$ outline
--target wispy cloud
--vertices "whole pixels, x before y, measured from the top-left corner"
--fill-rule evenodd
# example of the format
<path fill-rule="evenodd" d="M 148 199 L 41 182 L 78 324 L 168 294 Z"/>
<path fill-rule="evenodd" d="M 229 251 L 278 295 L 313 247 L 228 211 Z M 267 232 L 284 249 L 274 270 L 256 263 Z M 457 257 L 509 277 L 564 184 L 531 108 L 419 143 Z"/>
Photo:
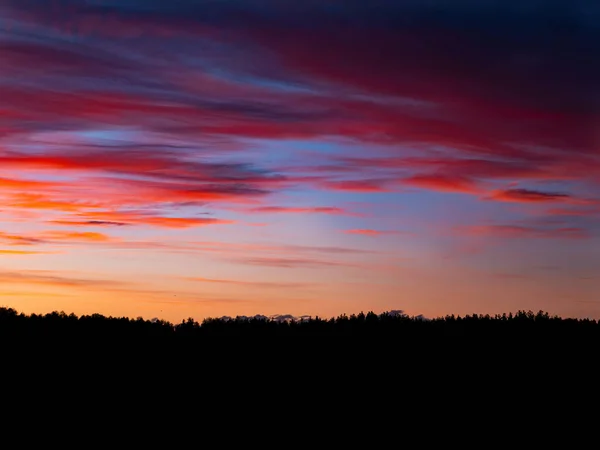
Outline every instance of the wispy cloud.
<path fill-rule="evenodd" d="M 474 236 L 486 236 L 504 238 L 521 238 L 568 239 L 584 239 L 589 237 L 588 231 L 582 228 L 574 227 L 541 227 L 514 225 L 475 225 L 477 226 L 460 227 L 456 228 L 459 233 Z"/>
<path fill-rule="evenodd" d="M 0 255 L 4 255 L 8 256 L 15 255 L 13 256 L 27 255 L 31 255 L 46 254 L 47 252 L 30 251 L 20 250 L 12 250 L 0 249 Z"/>
<path fill-rule="evenodd" d="M 86 218 L 87 220 L 66 219 L 62 220 L 52 221 L 52 223 L 59 225 L 71 226 L 75 225 L 86 226 L 117 226 L 138 225 L 165 228 L 188 228 L 202 226 L 231 224 L 236 222 L 230 220 L 226 220 L 214 218 L 198 217 L 171 217 L 161 216 L 156 213 L 140 211 L 90 211 L 78 214 L 76 217 Z"/>
<path fill-rule="evenodd" d="M 388 185 L 392 184 L 387 180 L 342 180 L 338 181 L 320 182 L 319 186 L 327 190 L 347 192 L 376 193 L 389 192 L 394 189 L 388 186 Z"/>
<path fill-rule="evenodd" d="M 53 220 L 47 222 L 55 225 L 70 226 L 82 226 L 105 227 L 118 227 L 131 225 L 131 224 L 123 222 L 108 221 L 92 220 L 83 221 L 71 220 Z"/>
<path fill-rule="evenodd" d="M 0 232 L 0 241 L 4 241 L 7 245 L 34 245 L 44 243 L 44 239 L 37 237 L 17 235 L 3 232 Z"/>
<path fill-rule="evenodd" d="M 297 207 L 275 206 L 263 206 L 250 209 L 249 212 L 258 213 L 275 214 L 279 213 L 302 214 L 321 214 L 344 215 L 350 214 L 342 208 L 334 207 Z"/>
<path fill-rule="evenodd" d="M 443 192 L 451 192 L 473 194 L 479 192 L 475 182 L 465 177 L 457 176 L 456 177 L 438 174 L 432 174 L 430 175 L 415 175 L 404 179 L 402 182 L 409 185 L 425 189 Z"/>
<path fill-rule="evenodd" d="M 387 230 L 360 229 L 359 229 L 350 229 L 348 230 L 344 230 L 344 233 L 349 234 L 361 235 L 368 236 L 377 236 L 399 234 L 401 233 L 399 231 Z"/>
<path fill-rule="evenodd" d="M 112 238 L 102 233 L 94 232 L 80 232 L 72 231 L 68 232 L 54 231 L 50 231 L 43 234 L 48 240 L 53 241 L 85 242 L 108 242 L 112 240 Z"/>
<path fill-rule="evenodd" d="M 284 268 L 311 268 L 313 269 L 325 267 L 350 267 L 354 266 L 353 264 L 341 262 L 317 259 L 301 258 L 288 258 L 266 257 L 256 257 L 252 258 L 239 258 L 234 261 L 243 264 Z"/>
<path fill-rule="evenodd" d="M 249 281 L 226 279 L 217 279 L 196 277 L 183 278 L 188 281 L 192 281 L 201 283 L 216 284 L 230 285 L 247 287 L 262 288 L 287 289 L 290 288 L 303 288 L 316 286 L 312 283 L 285 282 L 269 281 Z"/>
<path fill-rule="evenodd" d="M 86 278 L 79 278 L 66 276 L 50 271 L 30 271 L 13 272 L 11 271 L 0 271 L 0 282 L 5 283 L 36 285 L 44 285 L 50 287 L 87 288 L 120 288 L 129 285 L 120 281 Z"/>
<path fill-rule="evenodd" d="M 554 192 L 547 192 L 525 189 L 506 189 L 508 190 L 497 191 L 492 194 L 488 198 L 492 200 L 511 202 L 535 203 L 542 202 L 563 202 L 571 200 L 572 198 L 569 194 Z"/>

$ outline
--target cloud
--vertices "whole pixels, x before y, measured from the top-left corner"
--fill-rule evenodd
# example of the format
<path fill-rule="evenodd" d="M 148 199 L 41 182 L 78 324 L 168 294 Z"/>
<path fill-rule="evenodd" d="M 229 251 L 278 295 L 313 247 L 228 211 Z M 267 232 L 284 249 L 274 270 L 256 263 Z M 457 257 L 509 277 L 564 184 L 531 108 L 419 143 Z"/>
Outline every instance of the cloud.
<path fill-rule="evenodd" d="M 263 288 L 288 289 L 291 288 L 301 288 L 313 286 L 315 284 L 288 282 L 278 282 L 274 281 L 270 282 L 254 281 L 233 280 L 229 279 L 217 279 L 197 277 L 189 277 L 184 280 L 198 282 L 202 283 L 231 285 L 248 287 Z"/>
<path fill-rule="evenodd" d="M 43 285 L 51 287 L 65 287 L 88 288 L 118 288 L 124 285 L 122 282 L 109 280 L 95 279 L 78 278 L 59 275 L 51 271 L 30 271 L 13 272 L 9 271 L 0 271 L 0 282 L 5 283 L 25 284 L 30 285 Z"/>
<path fill-rule="evenodd" d="M 583 217 L 596 217 L 600 215 L 600 207 L 588 207 L 584 208 L 553 208 L 546 210 L 547 214 L 552 215 L 560 216 Z"/>
<path fill-rule="evenodd" d="M 139 221 L 145 225 L 169 228 L 185 228 L 197 226 L 232 224 L 236 221 L 211 218 L 168 217 L 147 217 Z"/>
<path fill-rule="evenodd" d="M 90 278 L 68 275 L 63 272 L 44 270 L 25 270 L 17 272 L 13 271 L 0 270 L 0 283 L 31 286 L 39 286 L 52 289 L 62 289 L 61 293 L 45 292 L 35 292 L 35 297 L 46 296 L 63 295 L 64 289 L 68 289 L 64 295 L 68 295 L 68 290 L 72 289 L 86 293 L 97 292 L 115 294 L 124 294 L 139 301 L 149 303 L 180 304 L 202 304 L 207 305 L 211 304 L 218 305 L 225 303 L 250 303 L 252 300 L 220 297 L 207 297 L 194 292 L 175 290 L 153 289 L 147 286 L 141 287 L 133 283 L 117 280 L 112 280 L 97 278 Z M 16 291 L 11 295 L 26 295 L 26 293 Z"/>
<path fill-rule="evenodd" d="M 525 280 L 529 279 L 533 279 L 534 277 L 528 275 L 516 273 L 498 272 L 497 272 L 490 274 L 492 277 L 504 279 L 521 279 Z"/>
<path fill-rule="evenodd" d="M 277 314 L 269 316 L 269 320 L 281 323 L 298 322 L 306 321 L 307 320 L 311 319 L 311 316 L 304 315 L 302 316 L 298 316 L 290 314 Z"/>
<path fill-rule="evenodd" d="M 589 114 L 597 107 L 588 94 L 595 92 L 599 64 L 586 64 L 597 52 L 597 31 L 592 22 L 596 10 L 591 0 L 551 8 L 529 0 L 525 9 L 515 0 L 497 4 L 451 3 L 439 1 L 423 4 L 376 1 L 373 8 L 355 0 L 332 8 L 311 0 L 301 7 L 271 1 L 215 2 L 179 1 L 176 6 L 130 2 L 125 5 L 78 1 L 57 2 L 55 13 L 43 12 L 36 2 L 10 3 L 7 15 L 17 23 L 22 21 L 46 27 L 66 22 L 82 28 L 71 40 L 53 39 L 4 42 L 4 58 L 16 69 L 35 68 L 35 73 L 71 75 L 81 92 L 85 75 L 114 94 L 102 102 L 101 96 L 83 106 L 58 108 L 84 118 L 130 122 L 137 112 L 137 120 L 157 128 L 165 117 L 201 119 L 208 133 L 282 136 L 344 135 L 440 144 L 483 151 L 507 150 L 506 140 L 581 150 L 591 145 Z M 204 51 L 195 57 L 208 66 L 221 64 L 223 72 L 258 78 L 310 88 L 330 88 L 334 97 L 321 98 L 289 89 L 251 87 L 245 90 L 237 83 L 224 80 L 204 84 L 190 58 L 192 37 Z M 109 38 L 146 29 L 143 39 L 129 40 L 127 50 L 116 51 Z M 154 43 L 169 32 L 168 50 L 157 57 Z M 577 33 L 550 25 L 568 17 Z M 116 90 L 136 75 L 139 89 Z M 309 115 L 303 108 L 324 103 L 334 104 Z M 40 101 L 37 114 L 49 112 L 45 101 Z M 451 119 L 439 119 L 438 109 L 451 114 Z M 433 114 L 419 107 L 434 104 Z M 71 99 L 51 99 L 64 106 Z M 210 94 L 202 103 L 197 93 Z M 364 97 L 350 96 L 347 92 L 361 92 Z M 225 97 L 229 84 L 233 98 Z M 80 95 L 93 96 L 89 88 Z M 244 92 L 244 102 L 234 102 Z M 180 129 L 194 129 L 180 122 Z M 376 102 L 378 95 L 390 100 Z M 32 70 L 23 73 L 33 78 Z M 201 114 L 206 110 L 211 121 Z"/>
<path fill-rule="evenodd" d="M 541 202 L 561 202 L 568 201 L 572 198 L 570 195 L 563 193 L 551 192 L 547 192 L 525 189 L 506 189 L 508 190 L 497 191 L 492 194 L 488 198 L 492 200 L 510 202 L 536 203 Z"/>
<path fill-rule="evenodd" d="M 392 189 L 385 186 L 390 183 L 388 180 L 342 180 L 340 181 L 323 182 L 319 184 L 320 187 L 329 190 L 347 192 L 378 193 L 388 192 Z"/>
<path fill-rule="evenodd" d="M 6 244 L 16 246 L 28 246 L 61 243 L 103 243 L 116 242 L 116 239 L 102 233 L 94 232 L 64 231 L 47 231 L 34 235 L 17 235 L 0 232 L 0 241 L 4 241 Z"/>
<path fill-rule="evenodd" d="M 91 226 L 117 226 L 140 225 L 154 227 L 178 229 L 212 225 L 232 224 L 236 221 L 212 218 L 198 217 L 170 217 L 160 216 L 153 212 L 137 211 L 90 211 L 78 214 L 78 216 L 83 217 L 89 220 L 64 220 L 52 221 L 53 224 L 68 226 L 74 225 Z"/>
<path fill-rule="evenodd" d="M 296 207 L 274 206 L 263 206 L 250 209 L 249 212 L 260 213 L 281 213 L 304 214 L 321 214 L 342 215 L 346 215 L 349 213 L 342 208 L 332 207 Z"/>
<path fill-rule="evenodd" d="M 301 253 L 314 253 L 337 254 L 341 255 L 346 254 L 364 255 L 369 254 L 377 254 L 378 252 L 374 250 L 364 249 L 360 249 L 348 247 L 321 246 L 295 245 L 290 244 L 286 245 L 265 247 L 267 249 L 271 249 L 274 251 L 283 251 L 296 254 Z"/>
<path fill-rule="evenodd" d="M 10 245 L 27 246 L 39 244 L 47 242 L 44 239 L 37 237 L 18 235 L 2 232 L 0 232 L 0 240 Z"/>
<path fill-rule="evenodd" d="M 273 321 L 282 323 L 294 321 L 299 322 L 310 320 L 314 317 L 313 316 L 307 315 L 303 315 L 299 316 L 291 314 L 276 314 L 268 316 L 263 315 L 247 316 L 238 316 L 234 318 L 230 316 L 223 316 L 217 319 L 225 321 L 240 320 L 244 321 L 255 320 Z M 410 317 L 402 310 L 388 310 L 381 314 L 383 315 L 394 317 Z M 418 320 L 426 321 L 431 320 L 423 315 L 412 316 Z"/>
<path fill-rule="evenodd" d="M 232 222 L 224 219 L 198 217 L 199 204 L 221 207 L 232 203 L 252 213 L 343 214 L 343 208 L 303 207 L 293 202 L 272 206 L 272 194 L 318 188 L 330 195 L 374 194 L 412 189 L 467 194 L 479 199 L 491 191 L 491 201 L 528 204 L 576 203 L 581 200 L 566 192 L 589 192 L 590 198 L 598 197 L 600 166 L 598 147 L 600 48 L 597 4 L 590 0 L 569 3 L 507 0 L 503 2 L 442 1 L 402 2 L 349 0 L 335 3 L 310 0 L 297 4 L 268 0 L 235 2 L 132 0 L 127 2 L 71 0 L 57 0 L 49 10 L 43 0 L 5 0 L 2 5 L 2 24 L 12 24 L 0 34 L 1 81 L 0 86 L 0 196 L 7 216 L 35 210 L 43 221 L 62 226 L 155 227 L 173 230 Z M 565 216 L 568 223 L 558 229 L 516 232 L 525 235 L 565 236 L 582 229 L 575 217 L 595 215 L 595 207 L 552 209 L 550 213 Z M 293 149 L 296 141 L 332 145 L 313 150 L 310 157 Z M 533 180 L 540 189 L 498 189 Z"/>
<path fill-rule="evenodd" d="M 53 241 L 82 242 L 87 242 L 91 243 L 98 242 L 109 242 L 114 239 L 105 234 L 96 232 L 58 231 L 48 231 L 43 234 L 48 240 Z"/>
<path fill-rule="evenodd" d="M 18 256 L 19 255 L 31 255 L 42 254 L 46 254 L 47 252 L 30 251 L 18 250 L 12 250 L 0 249 L 0 255 L 8 255 L 6 256 L 14 255 Z"/>
<path fill-rule="evenodd" d="M 108 221 L 90 220 L 86 221 L 62 220 L 55 220 L 53 221 L 49 221 L 49 223 L 57 225 L 68 226 L 84 226 L 107 227 L 111 227 L 115 226 L 118 227 L 132 225 L 127 223 L 122 222 Z"/>
<path fill-rule="evenodd" d="M 555 239 L 584 239 L 589 237 L 589 233 L 585 229 L 576 227 L 541 227 L 514 225 L 477 225 L 466 227 L 459 227 L 456 229 L 459 233 L 471 236 L 486 236 L 502 238 L 510 238 L 525 239 L 532 238 Z"/>
<path fill-rule="evenodd" d="M 397 234 L 400 232 L 394 231 L 385 231 L 369 229 L 352 229 L 348 230 L 344 230 L 344 233 L 351 234 L 370 236 L 378 236 L 390 234 Z"/>
<path fill-rule="evenodd" d="M 402 183 L 421 188 L 443 192 L 451 192 L 472 194 L 478 192 L 476 185 L 473 181 L 463 177 L 454 177 L 443 175 L 431 174 L 433 175 L 416 175 L 403 179 Z"/>
<path fill-rule="evenodd" d="M 243 264 L 263 266 L 282 268 L 315 268 L 340 266 L 345 267 L 353 266 L 353 264 L 334 261 L 328 261 L 316 259 L 302 258 L 265 257 L 252 257 L 248 258 L 241 258 L 234 261 Z"/>
<path fill-rule="evenodd" d="M 36 194 L 18 193 L 13 196 L 13 200 L 8 203 L 7 206 L 22 209 L 30 209 L 49 210 L 71 212 L 75 212 L 90 208 L 94 209 L 101 207 L 100 203 L 88 201 L 58 200 L 54 200 L 43 194 Z"/>
<path fill-rule="evenodd" d="M 312 261 L 315 265 L 319 263 L 334 265 L 341 265 L 341 263 L 322 261 L 314 255 L 328 255 L 334 258 L 339 257 L 350 257 L 370 255 L 376 255 L 381 252 L 367 249 L 359 249 L 348 247 L 322 246 L 262 244 L 252 243 L 215 241 L 179 240 L 170 239 L 165 241 L 149 240 L 114 240 L 105 244 L 111 248 L 125 250 L 147 250 L 153 252 L 159 251 L 164 252 L 202 255 L 206 257 L 213 257 L 224 258 L 232 262 L 240 262 L 244 264 L 266 265 L 273 264 L 293 265 L 295 263 L 309 265 Z M 247 255 L 255 256 L 259 259 L 252 258 L 248 261 L 244 260 Z M 298 255 L 303 256 L 297 259 Z"/>
<path fill-rule="evenodd" d="M 223 316 L 218 318 L 218 320 L 226 321 L 231 321 L 235 320 L 242 321 L 258 320 L 265 321 L 273 321 L 281 323 L 284 323 L 292 321 L 298 322 L 305 321 L 311 319 L 311 316 L 304 315 L 300 316 L 296 316 L 291 314 L 276 314 L 268 316 L 258 314 L 253 316 L 237 316 L 234 318 L 230 316 Z"/>
<path fill-rule="evenodd" d="M 46 182 L 33 180 L 29 180 L 9 178 L 0 178 L 0 190 L 18 190 L 41 189 L 46 189 L 55 188 L 61 186 L 61 183 Z"/>

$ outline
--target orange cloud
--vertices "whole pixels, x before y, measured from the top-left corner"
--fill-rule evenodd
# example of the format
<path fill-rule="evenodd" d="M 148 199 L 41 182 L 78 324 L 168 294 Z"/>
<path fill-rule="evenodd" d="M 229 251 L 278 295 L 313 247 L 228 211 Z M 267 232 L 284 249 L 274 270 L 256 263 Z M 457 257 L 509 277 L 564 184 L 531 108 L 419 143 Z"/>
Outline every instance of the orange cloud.
<path fill-rule="evenodd" d="M 68 232 L 54 231 L 50 231 L 43 234 L 52 240 L 64 241 L 83 242 L 108 242 L 113 241 L 113 238 L 101 233 L 93 232 Z"/>
<path fill-rule="evenodd" d="M 51 210 L 71 212 L 79 211 L 90 208 L 99 208 L 103 206 L 95 202 L 59 200 L 53 200 L 42 194 L 18 194 L 13 197 L 13 201 L 9 202 L 7 206 L 19 208 Z"/>
<path fill-rule="evenodd" d="M 6 250 L 0 249 L 0 255 L 26 255 L 41 254 L 45 254 L 46 252 L 29 251 L 13 250 Z"/>
<path fill-rule="evenodd" d="M 17 190 L 42 189 L 47 189 L 51 187 L 56 187 L 62 185 L 58 183 L 37 181 L 31 180 L 0 178 L 0 189 Z"/>
<path fill-rule="evenodd" d="M 4 241 L 10 245 L 31 245 L 40 244 L 45 242 L 44 240 L 39 238 L 19 235 L 10 234 L 2 232 L 0 232 L 0 240 Z"/>
<path fill-rule="evenodd" d="M 232 224 L 236 221 L 210 218 L 195 218 L 173 217 L 146 217 L 141 222 L 146 225 L 169 228 L 185 228 L 197 226 L 201 226 L 223 224 Z"/>
<path fill-rule="evenodd" d="M 200 226 L 230 224 L 236 223 L 235 221 L 212 218 L 192 217 L 167 217 L 155 215 L 150 213 L 134 211 L 92 211 L 83 213 L 77 215 L 88 220 L 80 221 L 82 220 L 75 221 L 63 220 L 53 222 L 62 225 L 68 225 L 75 224 L 91 226 L 114 226 L 137 225 L 142 225 L 166 228 L 186 228 Z"/>

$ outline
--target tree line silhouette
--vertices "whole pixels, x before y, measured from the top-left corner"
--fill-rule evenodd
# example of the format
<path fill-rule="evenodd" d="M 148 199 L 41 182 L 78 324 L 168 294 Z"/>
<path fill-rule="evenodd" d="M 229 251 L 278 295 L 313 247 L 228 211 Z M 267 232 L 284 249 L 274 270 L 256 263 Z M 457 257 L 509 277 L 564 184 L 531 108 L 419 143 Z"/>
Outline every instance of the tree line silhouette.
<path fill-rule="evenodd" d="M 520 311 L 514 313 L 490 315 L 476 314 L 462 316 L 448 315 L 432 319 L 395 312 L 378 314 L 371 312 L 348 315 L 344 314 L 327 319 L 316 317 L 291 318 L 284 320 L 266 317 L 206 318 L 201 323 L 191 318 L 174 324 L 166 320 L 106 316 L 97 314 L 79 316 L 56 311 L 48 314 L 30 314 L 18 313 L 15 309 L 2 307 L 0 311 L 0 338 L 21 340 L 28 339 L 74 339 L 114 341 L 163 341 L 193 342 L 211 341 L 215 338 L 235 338 L 243 340 L 281 338 L 361 339 L 384 338 L 391 341 L 415 338 L 438 341 L 441 345 L 446 340 L 470 338 L 511 340 L 528 338 L 533 339 L 564 339 L 582 338 L 594 341 L 600 339 L 600 321 L 586 318 L 564 318 L 544 312 Z"/>
<path fill-rule="evenodd" d="M 600 322 L 592 319 L 563 318 L 543 312 L 519 311 L 513 314 L 446 316 L 431 319 L 394 313 L 377 314 L 373 312 L 345 315 L 327 319 L 320 317 L 282 320 L 263 317 L 209 318 L 199 322 L 191 318 L 174 324 L 164 320 L 105 316 L 97 314 L 79 316 L 62 312 L 28 315 L 9 308 L 0 308 L 0 361 L 5 372 L 26 367 L 28 375 L 60 373 L 65 377 L 74 376 L 103 383 L 123 383 L 123 376 L 133 386 L 141 380 L 152 379 L 155 386 L 164 388 L 166 381 L 192 387 L 201 379 L 204 386 L 231 386 L 251 392 L 259 385 L 265 390 L 285 382 L 315 386 L 324 383 L 342 388 L 368 383 L 372 386 L 393 386 L 401 380 L 405 384 L 446 386 L 451 391 L 453 382 L 467 384 L 468 379 L 488 389 L 491 382 L 511 383 L 517 387 L 529 382 L 545 388 L 545 379 L 564 380 L 564 374 L 577 377 L 598 376 L 597 359 L 600 348 Z"/>

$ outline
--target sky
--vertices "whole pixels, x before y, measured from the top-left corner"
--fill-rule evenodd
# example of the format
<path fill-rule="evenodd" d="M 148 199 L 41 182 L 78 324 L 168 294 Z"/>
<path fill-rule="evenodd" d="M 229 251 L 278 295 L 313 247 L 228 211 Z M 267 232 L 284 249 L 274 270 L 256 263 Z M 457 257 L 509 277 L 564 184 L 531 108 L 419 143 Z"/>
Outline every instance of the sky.
<path fill-rule="evenodd" d="M 332 317 L 344 313 L 398 311 L 430 317 L 542 310 L 563 316 L 600 318 L 600 4 L 595 0 L 21 0 L 0 0 L 0 304 L 29 314 L 57 311 L 170 320 L 259 314 Z"/>

